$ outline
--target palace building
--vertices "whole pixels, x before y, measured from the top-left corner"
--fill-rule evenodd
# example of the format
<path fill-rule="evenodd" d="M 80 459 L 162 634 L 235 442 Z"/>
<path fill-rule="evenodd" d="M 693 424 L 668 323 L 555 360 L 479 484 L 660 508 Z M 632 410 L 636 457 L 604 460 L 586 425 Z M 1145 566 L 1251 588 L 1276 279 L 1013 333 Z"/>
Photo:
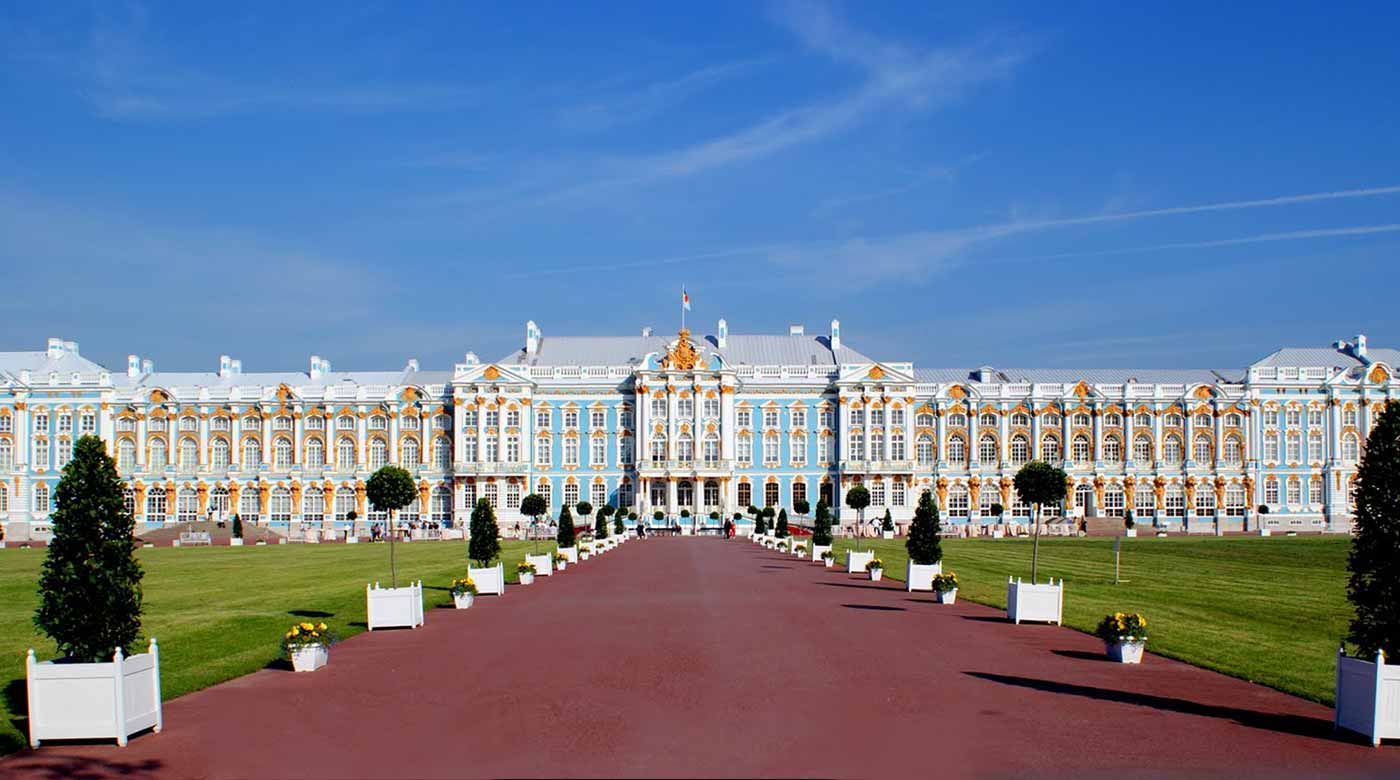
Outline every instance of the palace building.
<path fill-rule="evenodd" d="M 752 505 L 787 508 L 824 499 L 846 527 L 858 519 L 844 504 L 845 491 L 859 483 L 871 491 L 866 523 L 889 513 L 903 524 L 923 491 L 932 491 L 946 521 L 965 523 L 1028 521 L 1031 509 L 1017 499 L 1011 477 L 1034 458 L 1060 465 L 1069 474 L 1068 499 L 1050 517 L 1117 517 L 1131 510 L 1138 521 L 1190 533 L 1265 528 L 1349 532 L 1353 481 L 1367 433 L 1384 402 L 1400 394 L 1394 373 L 1400 350 L 1368 348 L 1364 335 L 1320 348 L 1283 348 L 1242 369 L 1113 369 L 931 368 L 875 359 L 845 343 L 838 320 L 815 336 L 796 324 L 783 335 L 733 335 L 721 319 L 713 335 L 547 336 L 530 321 L 521 349 L 489 361 L 470 353 L 450 370 L 422 370 L 414 359 L 398 370 L 341 372 L 314 355 L 307 371 L 248 372 L 226 355 L 211 372 L 163 372 L 133 354 L 120 372 L 81 357 L 77 343 L 52 338 L 44 351 L 0 353 L 0 518 L 9 540 L 47 537 L 53 490 L 77 436 L 100 435 L 118 464 L 139 529 L 233 514 L 283 532 L 345 526 L 352 510 L 362 523 L 386 520 L 365 502 L 364 480 L 385 463 L 401 464 L 419 479 L 419 501 L 400 518 L 460 527 L 480 497 L 495 504 L 503 529 L 520 521 L 520 499 L 533 491 L 546 499 L 555 517 L 563 503 L 625 506 L 649 522 L 653 512 L 710 526 Z"/>

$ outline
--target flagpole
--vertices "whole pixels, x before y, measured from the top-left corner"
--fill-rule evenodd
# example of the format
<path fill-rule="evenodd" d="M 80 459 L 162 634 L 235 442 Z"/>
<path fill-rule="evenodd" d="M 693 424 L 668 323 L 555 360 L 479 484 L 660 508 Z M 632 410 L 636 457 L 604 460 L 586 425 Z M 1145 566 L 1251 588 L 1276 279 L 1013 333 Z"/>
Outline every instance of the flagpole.
<path fill-rule="evenodd" d="M 686 292 L 683 286 L 683 291 L 681 313 L 681 330 L 685 330 Z"/>

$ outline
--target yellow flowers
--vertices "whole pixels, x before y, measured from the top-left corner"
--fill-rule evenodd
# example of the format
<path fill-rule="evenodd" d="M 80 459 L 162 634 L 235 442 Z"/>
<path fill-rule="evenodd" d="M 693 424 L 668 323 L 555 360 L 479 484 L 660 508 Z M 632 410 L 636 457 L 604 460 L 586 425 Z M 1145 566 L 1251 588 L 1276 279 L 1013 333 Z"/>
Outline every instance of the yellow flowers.
<path fill-rule="evenodd" d="M 1141 613 L 1116 612 L 1104 617 L 1100 622 L 1095 633 L 1106 642 L 1112 643 L 1122 641 L 1143 641 L 1147 640 L 1146 619 Z"/>

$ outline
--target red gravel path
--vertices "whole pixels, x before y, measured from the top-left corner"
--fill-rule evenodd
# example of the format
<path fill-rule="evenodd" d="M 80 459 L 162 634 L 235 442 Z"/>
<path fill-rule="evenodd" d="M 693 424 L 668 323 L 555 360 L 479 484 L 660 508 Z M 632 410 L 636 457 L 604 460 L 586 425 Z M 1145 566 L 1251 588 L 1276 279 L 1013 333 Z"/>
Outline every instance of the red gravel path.
<path fill-rule="evenodd" d="M 1189 778 L 1400 777 L 1400 749 L 1367 747 L 1332 737 L 1329 709 L 1250 684 L 1150 655 L 1140 669 L 1106 663 L 1095 639 L 1063 628 L 1005 624 L 997 611 L 971 604 L 937 607 L 926 594 L 905 594 L 896 583 L 873 583 L 736 541 L 684 538 L 637 542 L 502 597 L 483 597 L 470 612 L 431 609 L 425 628 L 361 635 L 333 649 L 331 666 L 310 675 L 269 669 L 167 703 L 165 733 L 136 737 L 127 748 L 55 745 L 0 761 L 0 775 L 22 777 L 444 777 L 609 776 Z"/>

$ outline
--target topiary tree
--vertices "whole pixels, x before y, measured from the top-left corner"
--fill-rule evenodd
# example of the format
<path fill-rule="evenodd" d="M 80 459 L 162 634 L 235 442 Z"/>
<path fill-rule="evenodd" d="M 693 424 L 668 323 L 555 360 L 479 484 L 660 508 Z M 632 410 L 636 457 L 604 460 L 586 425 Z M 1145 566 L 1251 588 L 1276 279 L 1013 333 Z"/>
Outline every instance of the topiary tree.
<path fill-rule="evenodd" d="M 618 508 L 613 516 L 613 530 L 615 534 L 622 535 L 626 533 L 625 519 L 626 513 L 623 508 Z"/>
<path fill-rule="evenodd" d="M 920 496 L 913 519 L 910 525 L 906 539 L 906 548 L 911 562 L 918 565 L 931 565 L 939 563 L 942 559 L 941 540 L 940 534 L 941 526 L 938 509 L 930 492 L 926 490 Z"/>
<path fill-rule="evenodd" d="M 1356 478 L 1355 507 L 1355 528 L 1349 558 L 1348 597 L 1356 611 L 1350 626 L 1349 640 L 1356 645 L 1359 657 L 1374 658 L 1377 651 L 1383 651 L 1389 659 L 1400 657 L 1400 402 L 1391 400 L 1387 403 L 1370 432 Z"/>
<path fill-rule="evenodd" d="M 779 538 L 785 538 L 789 536 L 789 528 L 787 510 L 783 509 L 778 512 L 775 530 L 775 535 Z"/>
<path fill-rule="evenodd" d="M 1014 483 L 1017 493 L 1023 500 L 1032 504 L 1034 509 L 1033 552 L 1031 581 L 1036 582 L 1038 559 L 1038 544 L 1040 533 L 1039 513 L 1041 505 L 1063 501 L 1067 490 L 1066 484 L 1067 474 L 1061 469 L 1039 460 L 1026 463 L 1014 477 Z"/>
<path fill-rule="evenodd" d="M 390 513 L 391 522 L 388 538 L 391 568 L 391 587 L 396 587 L 395 533 L 392 521 L 399 510 L 413 503 L 418 497 L 417 486 L 408 471 L 397 466 L 387 465 L 377 470 L 365 483 L 366 497 L 377 511 Z"/>
<path fill-rule="evenodd" d="M 793 508 L 795 513 L 805 517 L 810 511 L 810 503 L 804 499 L 798 499 L 793 502 Z"/>
<path fill-rule="evenodd" d="M 1005 509 L 1002 504 L 995 502 L 989 506 L 991 514 L 1000 521 L 1004 513 Z"/>
<path fill-rule="evenodd" d="M 759 535 L 766 533 L 767 527 L 762 513 L 756 513 L 754 520 L 754 534 Z"/>
<path fill-rule="evenodd" d="M 94 436 L 81 436 L 74 446 L 74 452 L 52 494 L 55 508 L 50 516 L 53 530 L 39 578 L 39 603 L 33 618 L 34 625 L 53 640 L 62 655 L 79 662 L 109 661 L 116 648 L 128 654 L 140 633 L 143 595 L 141 585 L 143 570 L 135 557 L 134 518 L 125 508 L 122 482 L 102 440 Z"/>
<path fill-rule="evenodd" d="M 568 505 L 564 504 L 561 508 L 558 523 L 558 528 L 556 537 L 557 547 L 562 549 L 573 547 L 576 541 L 576 536 L 573 518 Z"/>
<path fill-rule="evenodd" d="M 538 535 L 533 532 L 533 527 L 539 522 L 539 517 L 545 515 L 548 511 L 548 505 L 543 497 L 535 493 L 530 493 L 523 498 L 520 505 L 520 512 L 531 518 L 532 531 L 531 536 L 534 541 L 534 552 L 538 554 Z"/>
<path fill-rule="evenodd" d="M 862 485 L 858 484 L 846 491 L 845 498 L 846 506 L 856 511 L 858 516 L 858 538 L 864 536 L 864 511 L 870 504 L 870 495 L 868 489 Z"/>
<path fill-rule="evenodd" d="M 588 524 L 587 518 L 593 511 L 593 507 L 589 501 L 581 501 L 576 504 L 576 509 L 585 526 Z"/>
<path fill-rule="evenodd" d="M 608 528 L 607 517 L 600 511 L 596 517 L 594 527 L 594 538 L 600 540 L 608 538 Z"/>
<path fill-rule="evenodd" d="M 664 519 L 665 516 L 663 510 L 655 510 L 652 516 L 654 521 L 659 522 Z"/>
<path fill-rule="evenodd" d="M 882 531 L 891 532 L 895 530 L 894 523 L 893 523 L 891 511 L 887 508 L 882 521 Z"/>
<path fill-rule="evenodd" d="M 832 526 L 829 508 L 824 500 L 819 500 L 816 509 L 813 530 L 813 545 L 832 545 Z"/>
<path fill-rule="evenodd" d="M 242 539 L 244 534 L 243 524 L 239 515 L 234 513 L 232 524 L 232 528 L 231 533 L 233 538 Z"/>
<path fill-rule="evenodd" d="M 469 559 L 477 564 L 478 568 L 486 568 L 500 554 L 499 530 L 493 509 L 488 498 L 479 498 L 470 517 L 470 537 L 468 553 Z"/>

